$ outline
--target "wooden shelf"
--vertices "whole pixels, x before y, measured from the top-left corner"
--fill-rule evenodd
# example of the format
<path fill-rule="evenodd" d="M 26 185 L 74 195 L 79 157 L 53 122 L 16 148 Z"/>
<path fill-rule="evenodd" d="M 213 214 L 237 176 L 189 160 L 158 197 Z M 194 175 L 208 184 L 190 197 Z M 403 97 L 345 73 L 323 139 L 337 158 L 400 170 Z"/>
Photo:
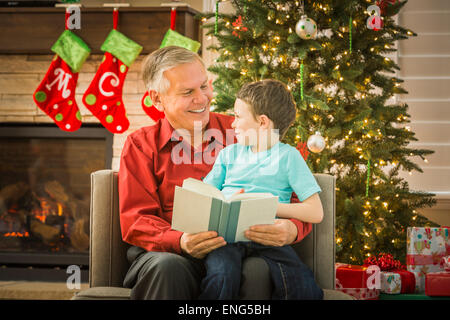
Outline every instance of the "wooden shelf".
<path fill-rule="evenodd" d="M 0 8 L 0 54 L 52 54 L 51 47 L 64 30 L 65 8 Z M 129 7 L 127 8 L 120 8 L 118 30 L 131 39 L 143 46 L 143 55 L 158 49 L 164 36 L 170 25 L 170 7 Z M 81 30 L 71 30 L 81 37 L 91 48 L 91 54 L 103 54 L 100 48 L 113 26 L 112 8 L 81 8 Z M 190 7 L 177 7 L 176 31 L 190 38 L 201 42 L 200 21 L 194 17 L 199 13 Z"/>

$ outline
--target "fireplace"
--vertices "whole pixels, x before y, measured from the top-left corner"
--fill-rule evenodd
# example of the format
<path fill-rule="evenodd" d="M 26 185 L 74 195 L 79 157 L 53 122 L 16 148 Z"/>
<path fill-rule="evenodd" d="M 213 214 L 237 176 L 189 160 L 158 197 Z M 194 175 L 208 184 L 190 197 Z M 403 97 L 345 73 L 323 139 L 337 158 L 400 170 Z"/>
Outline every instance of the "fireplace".
<path fill-rule="evenodd" d="M 85 125 L 76 132 L 67 133 L 52 125 L 21 125 L 1 124 L 0 129 L 0 280 L 67 280 L 66 268 L 70 265 L 79 265 L 82 271 L 82 279 L 86 281 L 89 255 L 89 216 L 90 194 L 90 173 L 97 170 L 111 168 L 113 135 L 100 125 Z"/>

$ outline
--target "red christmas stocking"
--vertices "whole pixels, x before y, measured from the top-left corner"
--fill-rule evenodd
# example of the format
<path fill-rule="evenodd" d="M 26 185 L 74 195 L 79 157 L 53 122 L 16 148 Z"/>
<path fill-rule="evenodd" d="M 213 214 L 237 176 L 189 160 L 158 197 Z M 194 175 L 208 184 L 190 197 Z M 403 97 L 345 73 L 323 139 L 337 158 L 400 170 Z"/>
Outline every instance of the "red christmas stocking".
<path fill-rule="evenodd" d="M 100 121 L 105 128 L 113 133 L 123 133 L 128 129 L 129 125 L 122 97 L 123 86 L 129 67 L 140 53 L 142 47 L 113 28 L 101 48 L 105 53 L 103 60 L 99 67 L 95 76 L 89 87 L 83 96 L 82 100 L 84 104 Z"/>
<path fill-rule="evenodd" d="M 165 116 L 165 114 L 154 107 L 147 91 L 144 95 L 141 102 L 142 107 L 145 112 L 150 118 L 156 122 L 160 119 L 163 119 Z"/>
<path fill-rule="evenodd" d="M 60 129 L 66 131 L 75 131 L 79 129 L 81 125 L 81 115 L 75 99 L 75 91 L 78 78 L 78 72 L 91 51 L 88 46 L 77 36 L 69 30 L 65 30 L 53 46 L 52 49 L 56 54 L 44 78 L 34 93 L 33 98 L 37 106 L 53 119 Z"/>

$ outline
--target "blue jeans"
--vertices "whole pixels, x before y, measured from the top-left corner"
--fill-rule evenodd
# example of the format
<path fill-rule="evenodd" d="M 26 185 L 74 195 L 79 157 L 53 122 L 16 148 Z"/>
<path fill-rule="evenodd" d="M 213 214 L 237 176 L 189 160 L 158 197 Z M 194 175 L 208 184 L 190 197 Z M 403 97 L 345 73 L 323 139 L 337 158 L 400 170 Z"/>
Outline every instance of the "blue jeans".
<path fill-rule="evenodd" d="M 201 293 L 198 299 L 211 299 L 220 300 L 239 299 L 239 293 L 241 278 L 241 267 L 242 259 L 250 256 L 254 256 L 263 258 L 269 267 L 271 279 L 274 287 L 272 295 L 272 299 L 281 300 L 288 300 L 297 299 L 302 300 L 311 299 L 315 299 L 319 300 L 323 299 L 323 291 L 316 283 L 312 272 L 299 258 L 293 249 L 289 245 L 281 247 L 264 246 L 253 242 L 236 242 L 238 243 L 228 244 L 209 253 L 204 260 L 206 271 L 206 276 L 202 279 L 201 286 Z"/>

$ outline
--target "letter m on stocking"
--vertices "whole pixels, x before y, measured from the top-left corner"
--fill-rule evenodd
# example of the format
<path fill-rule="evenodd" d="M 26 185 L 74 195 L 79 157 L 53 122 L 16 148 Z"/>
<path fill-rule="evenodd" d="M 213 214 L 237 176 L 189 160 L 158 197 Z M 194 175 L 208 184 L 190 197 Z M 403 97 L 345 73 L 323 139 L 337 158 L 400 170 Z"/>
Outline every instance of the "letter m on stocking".
<path fill-rule="evenodd" d="M 61 94 L 62 98 L 67 99 L 70 95 L 72 90 L 68 89 L 69 83 L 69 82 L 72 77 L 73 76 L 68 73 L 64 72 L 65 71 L 61 68 L 56 68 L 54 72 L 54 74 L 56 77 L 52 83 L 46 85 L 47 90 L 51 91 L 54 84 L 58 82 L 58 88 L 57 86 L 58 92 L 62 90 Z"/>

